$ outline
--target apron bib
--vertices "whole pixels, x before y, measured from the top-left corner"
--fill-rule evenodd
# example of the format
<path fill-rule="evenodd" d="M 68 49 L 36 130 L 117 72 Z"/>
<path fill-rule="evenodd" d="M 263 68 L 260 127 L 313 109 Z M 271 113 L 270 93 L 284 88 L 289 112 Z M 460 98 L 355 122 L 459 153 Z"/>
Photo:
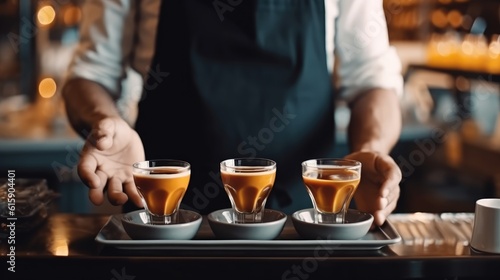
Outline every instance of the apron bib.
<path fill-rule="evenodd" d="M 325 13 L 324 0 L 257 0 L 253 1 L 163 0 L 161 8 L 161 15 L 158 26 L 155 55 L 152 61 L 151 70 L 140 105 L 136 128 L 143 141 L 147 159 L 160 158 L 174 158 L 189 161 L 192 166 L 191 181 L 182 206 L 205 214 L 218 209 L 231 207 L 220 180 L 219 162 L 234 157 L 264 157 L 277 161 L 276 183 L 265 207 L 279 209 L 287 213 L 312 206 L 301 177 L 301 161 L 315 157 L 328 157 L 333 155 L 334 135 L 334 99 L 331 78 L 326 66 L 325 39 Z"/>

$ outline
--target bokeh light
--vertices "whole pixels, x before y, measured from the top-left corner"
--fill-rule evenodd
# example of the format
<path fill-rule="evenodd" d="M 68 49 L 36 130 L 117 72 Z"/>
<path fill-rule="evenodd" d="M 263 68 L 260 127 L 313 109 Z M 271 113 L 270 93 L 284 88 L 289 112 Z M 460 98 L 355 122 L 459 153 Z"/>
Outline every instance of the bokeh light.
<path fill-rule="evenodd" d="M 63 21 L 66 26 L 74 26 L 78 24 L 80 20 L 82 15 L 81 11 L 79 7 L 72 5 L 70 5 L 63 9 Z"/>
<path fill-rule="evenodd" d="M 40 24 L 46 26 L 46 25 L 50 25 L 54 20 L 56 15 L 55 11 L 53 7 L 49 5 L 47 5 L 40 8 L 37 14 L 37 18 Z"/>
<path fill-rule="evenodd" d="M 461 26 L 462 24 L 463 19 L 462 14 L 460 11 L 456 10 L 452 10 L 448 13 L 447 18 L 449 23 L 453 28 L 457 28 Z"/>
<path fill-rule="evenodd" d="M 446 27 L 448 22 L 447 18 L 447 14 L 441 9 L 439 9 L 434 11 L 433 11 L 431 15 L 431 21 L 433 24 L 435 26 L 439 28 L 444 28 Z"/>
<path fill-rule="evenodd" d="M 55 95 L 57 88 L 56 82 L 51 78 L 46 78 L 42 80 L 41 80 L 38 87 L 40 96 L 44 98 L 50 98 Z"/>

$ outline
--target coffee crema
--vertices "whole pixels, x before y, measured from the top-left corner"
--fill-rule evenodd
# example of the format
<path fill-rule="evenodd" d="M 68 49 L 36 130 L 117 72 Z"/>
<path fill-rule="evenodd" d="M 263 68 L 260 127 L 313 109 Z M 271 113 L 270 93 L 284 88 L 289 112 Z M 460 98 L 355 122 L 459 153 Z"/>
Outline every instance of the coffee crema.
<path fill-rule="evenodd" d="M 161 216 L 174 214 L 173 213 L 177 210 L 188 187 L 190 179 L 190 171 L 178 173 L 177 168 L 168 168 L 162 167 L 157 170 L 150 171 L 149 174 L 135 173 L 133 174 L 135 183 L 146 204 L 147 209 L 153 214 Z"/>
<path fill-rule="evenodd" d="M 231 172 L 221 171 L 221 178 L 225 189 L 231 201 L 234 205 L 237 212 L 244 213 L 255 213 L 260 211 L 264 204 L 274 184 L 276 172 L 272 170 L 273 171 L 255 172 L 248 173 L 244 172 Z"/>
<path fill-rule="evenodd" d="M 359 185 L 360 179 L 360 175 L 357 171 L 346 169 L 329 169 L 331 170 L 312 171 L 303 175 L 303 180 L 309 193 L 312 197 L 315 204 L 318 210 L 323 213 L 339 213 L 344 205 L 344 204 L 348 207 L 354 193 Z"/>

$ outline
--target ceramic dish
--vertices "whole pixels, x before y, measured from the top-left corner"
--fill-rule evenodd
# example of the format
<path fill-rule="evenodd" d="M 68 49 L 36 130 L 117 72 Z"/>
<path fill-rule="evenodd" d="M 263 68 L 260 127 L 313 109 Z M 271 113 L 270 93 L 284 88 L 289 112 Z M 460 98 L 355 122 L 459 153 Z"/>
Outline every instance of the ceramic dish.
<path fill-rule="evenodd" d="M 232 213 L 233 209 L 223 209 L 210 213 L 207 217 L 210 227 L 217 238 L 222 239 L 237 239 L 260 240 L 271 240 L 277 238 L 283 229 L 287 218 L 286 214 L 275 210 L 267 209 L 264 210 L 263 218 L 263 222 L 257 223 L 252 223 L 244 224 L 234 223 L 232 219 Z"/>
<path fill-rule="evenodd" d="M 122 224 L 125 231 L 130 237 L 131 239 L 142 240 L 188 240 L 193 238 L 196 234 L 202 222 L 202 216 L 196 212 L 180 209 L 178 214 L 179 216 L 179 222 L 174 224 L 162 225 L 152 225 L 147 223 L 148 219 L 145 210 L 139 210 L 124 214 L 121 219 Z"/>
<path fill-rule="evenodd" d="M 353 240 L 361 238 L 367 234 L 373 222 L 373 216 L 368 213 L 364 213 L 353 209 L 349 209 L 346 214 L 346 223 L 340 224 L 327 224 L 315 223 L 314 220 L 315 211 L 312 207 L 308 209 L 300 210 L 292 214 L 292 222 L 298 234 L 304 238 L 309 239 L 315 239 L 319 238 L 331 240 Z"/>

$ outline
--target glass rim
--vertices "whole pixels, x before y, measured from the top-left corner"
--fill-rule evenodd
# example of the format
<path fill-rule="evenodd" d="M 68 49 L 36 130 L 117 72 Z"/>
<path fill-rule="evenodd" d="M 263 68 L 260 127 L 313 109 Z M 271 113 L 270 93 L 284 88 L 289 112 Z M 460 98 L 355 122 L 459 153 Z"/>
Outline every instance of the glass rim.
<path fill-rule="evenodd" d="M 155 169 L 163 167 L 178 167 L 179 173 L 190 170 L 191 166 L 189 162 L 183 160 L 171 159 L 154 159 L 150 160 L 146 160 L 132 163 L 132 168 L 147 171 L 155 170 Z M 152 163 L 161 164 L 156 166 L 151 166 L 150 163 Z"/>
<path fill-rule="evenodd" d="M 345 168 L 348 169 L 354 169 L 362 167 L 362 163 L 356 160 L 340 158 L 317 158 L 315 159 L 310 159 L 306 160 L 301 163 L 302 167 L 309 168 L 317 168 L 328 169 L 328 166 L 336 166 L 331 168 L 335 169 L 339 167 Z M 314 166 L 310 164 L 314 162 Z"/>
<path fill-rule="evenodd" d="M 231 159 L 226 159 L 220 162 L 220 167 L 223 168 L 227 169 L 244 170 L 251 170 L 255 171 L 256 169 L 261 170 L 270 170 L 275 169 L 277 165 L 275 161 L 267 158 L 229 158 Z M 258 162 L 264 162 L 269 163 L 266 165 L 236 165 L 235 163 L 239 161 Z M 228 163 L 230 162 L 234 163 L 230 165 L 226 164 Z"/>

